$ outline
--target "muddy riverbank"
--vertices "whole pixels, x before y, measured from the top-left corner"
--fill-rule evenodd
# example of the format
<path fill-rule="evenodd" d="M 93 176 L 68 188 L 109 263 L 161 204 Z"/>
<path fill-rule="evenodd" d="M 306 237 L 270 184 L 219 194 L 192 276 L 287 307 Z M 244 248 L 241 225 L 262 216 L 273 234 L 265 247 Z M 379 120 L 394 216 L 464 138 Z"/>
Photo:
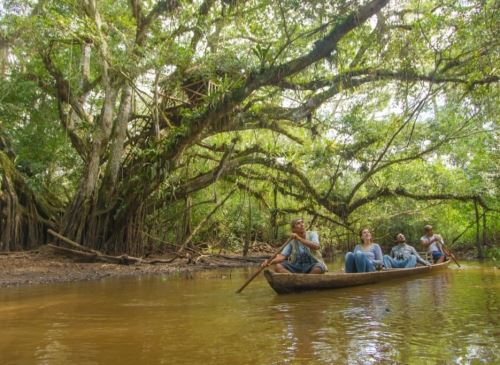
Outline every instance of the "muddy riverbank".
<path fill-rule="evenodd" d="M 258 265 L 258 260 L 244 261 L 235 256 L 222 257 L 218 256 L 203 256 L 196 259 L 182 258 L 177 259 L 171 263 L 151 264 L 125 265 L 102 263 L 92 263 L 78 262 L 55 253 L 47 247 L 43 246 L 34 251 L 16 252 L 0 255 L 0 287 L 6 287 L 24 285 L 49 284 L 63 282 L 98 280 L 107 277 L 158 274 L 184 273 L 217 268 L 231 268 Z"/>
<path fill-rule="evenodd" d="M 98 280 L 108 277 L 159 274 L 186 273 L 203 270 L 222 268 L 233 268 L 251 266 L 256 266 L 265 258 L 269 257 L 269 252 L 252 253 L 252 257 L 247 261 L 236 255 L 206 255 L 190 258 L 179 258 L 170 263 L 125 265 L 105 263 L 74 262 L 75 260 L 58 254 L 45 245 L 35 250 L 19 252 L 0 253 L 0 287 L 7 287 L 23 285 L 49 284 L 54 283 Z M 455 252 L 460 260 L 469 260 L 473 258 L 473 250 Z"/>

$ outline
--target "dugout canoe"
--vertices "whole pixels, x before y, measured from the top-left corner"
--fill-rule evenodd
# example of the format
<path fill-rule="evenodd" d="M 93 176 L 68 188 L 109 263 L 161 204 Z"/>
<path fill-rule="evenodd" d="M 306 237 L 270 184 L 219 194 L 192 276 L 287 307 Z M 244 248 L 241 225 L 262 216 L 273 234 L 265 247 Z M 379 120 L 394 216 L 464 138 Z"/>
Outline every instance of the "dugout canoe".
<path fill-rule="evenodd" d="M 288 274 L 276 273 L 269 270 L 264 271 L 265 277 L 269 284 L 278 294 L 282 294 L 312 290 L 319 290 L 341 288 L 369 284 L 380 282 L 392 279 L 420 274 L 433 273 L 447 268 L 451 261 L 446 261 L 442 263 L 429 266 L 420 266 L 415 268 L 405 269 L 390 269 L 367 273 L 347 273 L 341 272 L 321 274 Z"/>

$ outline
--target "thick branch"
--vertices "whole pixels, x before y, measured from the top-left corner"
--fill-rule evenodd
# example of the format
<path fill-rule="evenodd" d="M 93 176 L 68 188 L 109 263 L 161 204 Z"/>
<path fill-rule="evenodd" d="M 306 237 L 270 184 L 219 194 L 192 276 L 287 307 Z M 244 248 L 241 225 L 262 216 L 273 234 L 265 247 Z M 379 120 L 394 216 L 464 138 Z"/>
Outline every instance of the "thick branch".
<path fill-rule="evenodd" d="M 372 0 L 372 1 L 352 12 L 341 21 L 323 38 L 315 43 L 314 49 L 305 55 L 278 66 L 272 67 L 266 70 L 259 75 L 255 75 L 255 79 L 247 86 L 250 88 L 255 89 L 265 85 L 275 84 L 285 78 L 293 75 L 321 59 L 329 56 L 335 50 L 338 43 L 344 36 L 357 27 L 365 22 L 369 18 L 387 5 L 388 0 Z"/>
<path fill-rule="evenodd" d="M 70 86 L 69 82 L 65 79 L 62 73 L 53 63 L 51 58 L 49 54 L 42 54 L 41 56 L 45 66 L 47 70 L 55 80 L 55 88 L 57 97 L 60 102 L 70 104 L 73 109 L 79 118 L 91 125 L 92 121 L 90 117 L 85 111 L 83 107 L 72 92 Z"/>
<path fill-rule="evenodd" d="M 457 76 L 446 76 L 443 72 L 428 74 L 420 74 L 411 70 L 394 70 L 366 68 L 364 69 L 354 70 L 342 73 L 330 79 L 321 79 L 315 80 L 305 83 L 294 83 L 290 81 L 284 81 L 280 83 L 281 87 L 294 90 L 316 90 L 343 82 L 348 88 L 351 83 L 357 83 L 356 86 L 369 82 L 380 80 L 395 80 L 409 82 L 414 82 L 423 81 L 437 84 L 446 83 L 468 84 L 472 86 L 485 84 L 494 83 L 499 81 L 499 76 L 493 75 L 477 80 L 471 80 Z"/>
<path fill-rule="evenodd" d="M 386 167 L 392 163 L 387 163 L 383 165 L 379 166 L 379 164 L 382 160 L 386 154 L 393 142 L 396 138 L 403 130 L 417 113 L 421 110 L 429 94 L 427 94 L 425 98 L 420 101 L 417 105 L 405 119 L 398 129 L 394 132 L 385 145 L 381 152 L 377 158 L 371 166 L 369 170 L 354 187 L 351 191 L 347 199 L 347 202 L 351 202 L 351 201 L 359 189 L 363 186 L 366 181 L 377 172 Z"/>
<path fill-rule="evenodd" d="M 479 195 L 467 194 L 462 195 L 450 193 L 434 194 L 418 194 L 409 192 L 405 189 L 400 187 L 393 190 L 387 188 L 383 188 L 368 195 L 368 196 L 359 199 L 354 203 L 349 206 L 349 214 L 364 205 L 383 197 L 403 196 L 415 200 L 454 200 L 466 202 L 470 202 L 477 201 L 484 209 L 488 210 L 489 208 L 483 198 Z"/>
<path fill-rule="evenodd" d="M 213 0 L 204 0 L 199 9 L 198 14 L 198 19 L 197 23 L 195 27 L 193 36 L 191 40 L 190 47 L 193 52 L 195 51 L 199 41 L 202 35 L 202 28 L 209 12 L 215 1 Z"/>
<path fill-rule="evenodd" d="M 177 0 L 164 0 L 156 3 L 152 10 L 145 16 L 142 15 L 141 9 L 138 5 L 136 1 L 132 1 L 132 11 L 138 22 L 136 34 L 136 45 L 142 45 L 145 39 L 147 33 L 151 25 L 160 15 L 172 13 L 174 11 L 180 6 L 180 2 Z"/>
<path fill-rule="evenodd" d="M 375 14 L 387 4 L 389 0 L 373 0 L 350 14 L 336 25 L 324 38 L 315 43 L 315 47 L 307 54 L 284 64 L 268 68 L 263 71 L 251 73 L 244 85 L 233 90 L 221 96 L 218 102 L 207 108 L 202 112 L 184 120 L 181 127 L 172 131 L 169 137 L 165 142 L 163 153 L 159 154 L 157 159 L 163 167 L 162 174 L 169 174 L 186 148 L 197 141 L 203 131 L 209 126 L 224 123 L 224 119 L 239 104 L 254 91 L 265 85 L 275 84 L 287 77 L 295 74 L 314 63 L 331 54 L 340 40 L 351 31 Z M 131 191 L 125 191 L 126 196 L 133 193 L 132 204 L 155 191 L 162 180 L 156 179 L 148 184 L 144 189 L 139 189 L 140 195 L 135 194 Z M 132 165 L 132 171 L 140 167 L 140 161 L 134 161 Z M 135 186 L 133 190 L 137 191 Z"/>
<path fill-rule="evenodd" d="M 477 114 L 470 117 L 456 130 L 445 138 L 441 139 L 436 143 L 421 151 L 412 155 L 394 159 L 379 165 L 379 164 L 397 135 L 411 118 L 408 118 L 390 139 L 371 167 L 369 171 L 364 175 L 351 191 L 347 199 L 348 203 L 352 200 L 356 193 L 368 180 L 372 176 L 384 169 L 392 165 L 404 162 L 415 160 L 436 150 L 443 145 L 454 139 L 456 134 L 464 129 L 465 127 Z"/>
<path fill-rule="evenodd" d="M 218 125 L 208 130 L 201 138 L 206 138 L 219 133 L 250 130 L 265 129 L 270 130 L 283 135 L 295 142 L 302 145 L 305 142 L 300 138 L 294 135 L 283 127 L 281 123 L 259 115 L 249 114 L 242 115 L 241 118 L 234 118 L 234 122 L 228 124 Z"/>

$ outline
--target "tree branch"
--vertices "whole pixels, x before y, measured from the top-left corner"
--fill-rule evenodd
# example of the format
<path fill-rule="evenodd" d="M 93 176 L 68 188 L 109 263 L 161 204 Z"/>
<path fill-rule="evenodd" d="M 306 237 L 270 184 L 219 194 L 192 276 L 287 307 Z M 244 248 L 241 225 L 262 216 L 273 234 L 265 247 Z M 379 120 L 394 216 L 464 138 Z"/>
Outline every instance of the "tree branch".
<path fill-rule="evenodd" d="M 132 1 L 132 11 L 138 23 L 136 33 L 136 44 L 140 46 L 144 41 L 148 30 L 152 23 L 161 15 L 165 13 L 169 14 L 175 11 L 180 5 L 180 1 L 176 0 L 161 0 L 163 1 L 158 1 L 151 11 L 145 16 L 142 13 L 141 8 L 136 1 Z"/>

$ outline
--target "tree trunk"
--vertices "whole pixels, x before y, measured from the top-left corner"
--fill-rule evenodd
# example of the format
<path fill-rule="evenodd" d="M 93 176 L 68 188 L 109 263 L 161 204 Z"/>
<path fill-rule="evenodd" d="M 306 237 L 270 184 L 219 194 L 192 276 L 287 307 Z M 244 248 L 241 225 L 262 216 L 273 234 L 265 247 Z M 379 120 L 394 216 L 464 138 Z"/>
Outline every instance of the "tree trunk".
<path fill-rule="evenodd" d="M 271 240 L 275 242 L 278 238 L 279 228 L 277 223 L 278 211 L 278 192 L 276 186 L 274 186 L 273 193 L 273 208 L 271 212 L 270 223 Z"/>
<path fill-rule="evenodd" d="M 117 183 L 118 175 L 123 157 L 124 147 L 126 136 L 127 127 L 129 120 L 131 110 L 132 92 L 132 88 L 127 85 L 123 90 L 118 115 L 113 134 L 111 150 L 102 189 L 101 192 L 100 205 L 105 206 L 109 203 L 110 198 L 114 192 Z"/>
<path fill-rule="evenodd" d="M 8 57 L 9 49 L 7 40 L 0 36 L 0 80 L 4 78 L 5 77 L 8 64 Z"/>
<path fill-rule="evenodd" d="M 182 218 L 180 225 L 177 232 L 177 244 L 181 244 L 186 241 L 187 238 L 191 235 L 192 229 L 192 208 L 191 210 L 192 202 L 191 196 L 192 195 L 188 194 L 185 200 L 184 212 Z"/>
<path fill-rule="evenodd" d="M 93 219 L 88 222 L 87 234 L 84 235 L 84 242 L 81 243 L 87 247 L 113 255 L 126 254 L 140 257 L 144 255 L 145 244 L 147 243 L 147 239 L 144 234 L 145 226 L 146 211 L 145 204 L 140 205 L 124 213 L 124 218 L 120 223 L 116 222 L 114 218 L 116 211 L 119 207 L 102 214 L 98 214 L 95 210 L 93 214 Z"/>
<path fill-rule="evenodd" d="M 13 186 L 12 182 L 6 174 L 2 178 L 1 184 L 0 201 L 0 226 L 1 230 L 0 239 L 0 251 L 16 251 L 22 249 L 21 228 L 20 223 L 22 219 L 18 199 Z"/>
<path fill-rule="evenodd" d="M 95 234 L 95 230 L 88 230 L 87 224 L 96 218 L 93 214 L 96 208 L 99 185 L 99 177 L 101 165 L 101 158 L 107 146 L 112 129 L 113 112 L 118 91 L 118 89 L 110 86 L 106 88 L 104 102 L 99 119 L 99 123 L 93 136 L 92 150 L 87 160 L 87 165 L 74 198 L 68 208 L 63 220 L 62 231 L 63 235 L 77 242 L 90 245 L 89 241 L 100 240 Z M 91 227 L 95 229 L 95 224 Z"/>
<path fill-rule="evenodd" d="M 484 258 L 483 252 L 483 248 L 482 243 L 480 239 L 480 217 L 478 205 L 477 201 L 475 199 L 474 204 L 475 213 L 476 225 L 476 245 L 478 253 L 478 258 L 480 259 Z"/>
<path fill-rule="evenodd" d="M 482 219 L 483 223 L 483 229 L 482 234 L 483 232 L 482 239 L 482 244 L 483 248 L 487 246 L 487 226 L 486 211 L 487 210 L 483 209 Z"/>
<path fill-rule="evenodd" d="M 252 221 L 251 199 L 251 198 L 249 194 L 247 194 L 248 198 L 248 217 L 247 226 L 246 239 L 244 243 L 243 251 L 242 256 L 245 257 L 247 256 L 250 244 L 251 239 Z"/>

